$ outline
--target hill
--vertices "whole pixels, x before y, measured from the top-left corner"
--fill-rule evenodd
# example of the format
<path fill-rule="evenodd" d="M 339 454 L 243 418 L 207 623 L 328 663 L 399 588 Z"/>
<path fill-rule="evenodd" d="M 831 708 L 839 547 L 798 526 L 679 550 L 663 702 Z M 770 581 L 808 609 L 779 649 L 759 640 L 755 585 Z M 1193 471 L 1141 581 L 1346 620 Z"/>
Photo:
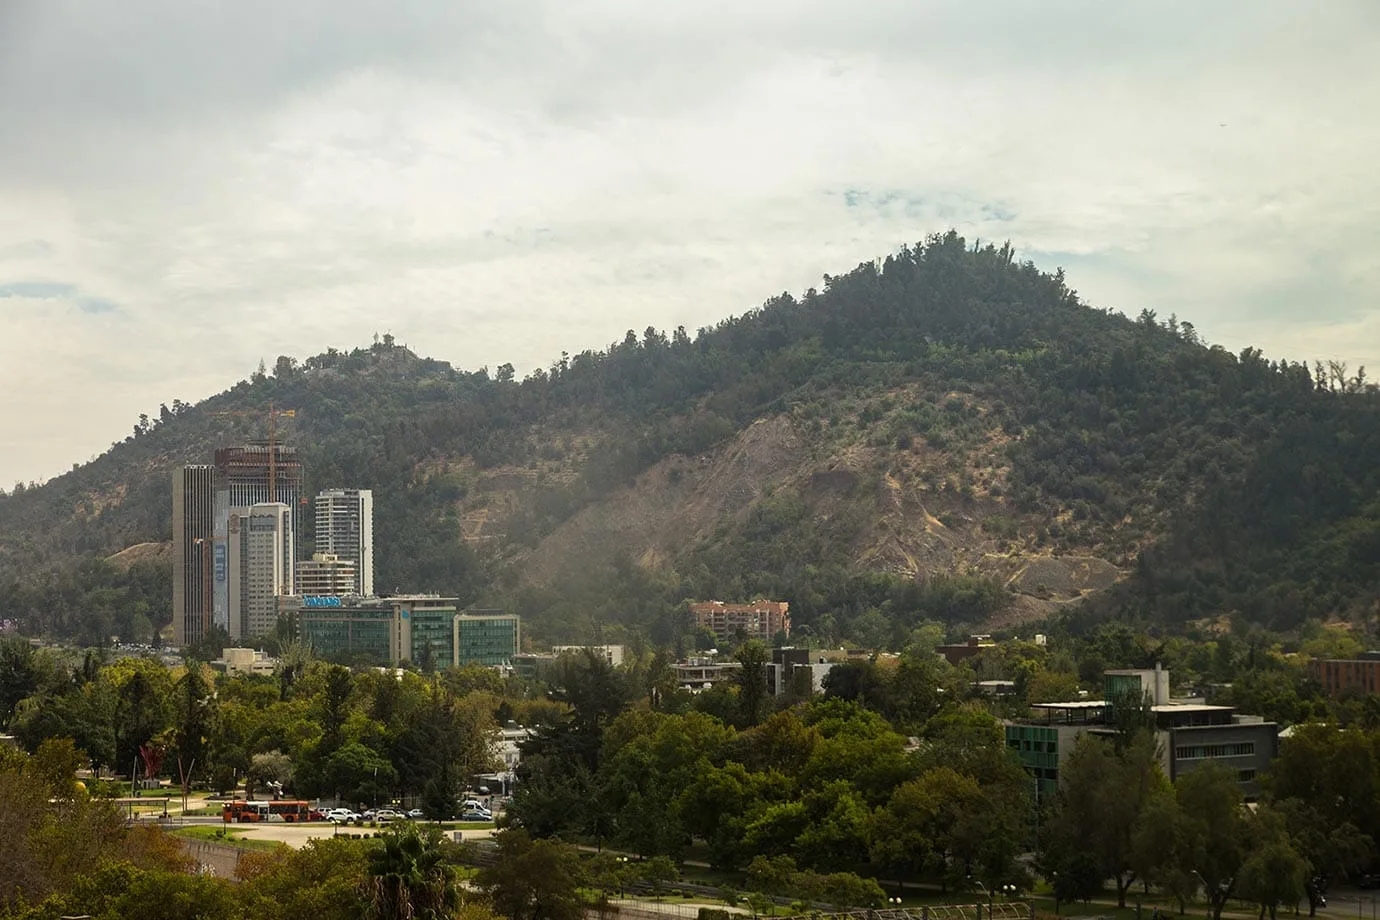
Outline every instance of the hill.
<path fill-rule="evenodd" d="M 1191 324 L 1145 312 L 1136 320 L 1083 305 L 1062 276 L 1014 259 L 1009 247 L 970 245 L 951 232 L 835 277 L 799 298 L 786 294 L 695 335 L 647 329 L 601 351 L 568 356 L 519 382 L 510 366 L 466 372 L 385 341 L 349 352 L 329 351 L 298 364 L 287 357 L 197 407 L 174 401 L 93 462 L 0 500 L 0 617 L 21 616 L 27 629 L 100 636 L 167 620 L 166 563 L 153 551 L 105 563 L 131 545 L 170 539 L 170 469 L 207 460 L 214 446 L 261 434 L 248 422 L 211 413 L 276 405 L 298 411 L 287 437 L 304 452 L 308 491 L 341 484 L 375 489 L 378 583 L 382 589 L 433 590 L 514 607 L 549 638 L 640 631 L 661 642 L 684 635 L 683 598 L 773 596 L 791 601 L 797 624 L 821 637 L 893 642 L 924 619 L 958 626 L 1013 623 L 1065 610 L 1176 627 L 1229 613 L 1271 629 L 1292 630 L 1311 618 L 1365 619 L 1380 598 L 1380 397 L 1359 372 L 1270 361 L 1251 348 L 1238 355 L 1201 343 Z"/>

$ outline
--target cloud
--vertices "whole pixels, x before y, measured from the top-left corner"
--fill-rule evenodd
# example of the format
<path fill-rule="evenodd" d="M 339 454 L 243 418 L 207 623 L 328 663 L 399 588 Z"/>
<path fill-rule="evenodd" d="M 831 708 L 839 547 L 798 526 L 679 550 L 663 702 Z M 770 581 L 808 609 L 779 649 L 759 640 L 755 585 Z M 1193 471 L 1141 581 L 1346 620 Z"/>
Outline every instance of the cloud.
<path fill-rule="evenodd" d="M 472 4 L 348 0 L 206 5 L 137 0 L 110 9 L 69 0 L 17 0 L 0 8 L 0 155 L 0 279 L 65 279 L 62 293 L 9 295 L 0 382 L 42 381 L 41 405 L 15 385 L 0 386 L 0 414 L 29 422 L 0 435 L 0 479 L 50 475 L 100 450 L 158 402 L 205 397 L 246 375 L 260 359 L 356 345 L 387 329 L 420 351 L 467 366 L 511 361 L 524 371 L 646 326 L 704 325 L 951 226 L 982 239 L 1007 239 L 1100 305 L 1174 313 L 1235 350 L 1256 343 L 1275 356 L 1380 363 L 1374 326 L 1380 186 L 1370 162 L 1380 143 L 1380 75 L 1373 66 L 1380 13 L 1371 3 L 1101 4 L 1086 2 L 935 4 L 882 0 L 864 7 L 822 0 Z"/>

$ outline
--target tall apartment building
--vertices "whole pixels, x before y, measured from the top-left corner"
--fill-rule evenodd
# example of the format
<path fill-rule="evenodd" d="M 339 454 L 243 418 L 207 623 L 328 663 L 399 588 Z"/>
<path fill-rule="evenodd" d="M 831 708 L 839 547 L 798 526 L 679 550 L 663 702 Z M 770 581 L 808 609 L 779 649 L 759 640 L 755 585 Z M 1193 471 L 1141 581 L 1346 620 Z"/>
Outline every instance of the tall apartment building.
<path fill-rule="evenodd" d="M 316 552 L 310 560 L 303 560 L 296 563 L 297 595 L 319 597 L 357 595 L 359 582 L 358 569 L 354 562 L 341 558 L 331 553 Z"/>
<path fill-rule="evenodd" d="M 234 576 L 228 560 L 230 515 L 247 516 L 254 504 L 281 503 L 291 509 L 291 538 L 290 559 L 297 559 L 297 536 L 301 530 L 301 511 L 303 466 L 295 448 L 276 444 L 271 455 L 267 444 L 259 443 L 217 449 L 215 453 L 214 568 L 214 621 L 236 639 L 248 637 L 235 631 L 243 626 L 232 623 L 230 595 L 231 581 Z M 274 480 L 274 494 L 270 496 L 270 479 Z"/>
<path fill-rule="evenodd" d="M 229 631 L 232 638 L 253 638 L 271 633 L 277 625 L 278 597 L 292 594 L 294 589 L 293 529 L 293 509 L 283 502 L 253 504 L 246 513 L 231 512 L 228 524 L 228 567 Z"/>
<path fill-rule="evenodd" d="M 709 630 L 721 641 L 732 639 L 740 633 L 749 638 L 771 643 L 779 633 L 790 636 L 790 620 L 787 602 L 777 602 L 760 599 L 746 604 L 728 604 L 718 601 L 691 603 L 690 608 L 697 627 Z"/>
<path fill-rule="evenodd" d="M 341 593 L 372 597 L 374 590 L 373 527 L 373 498 L 371 490 L 349 489 L 324 490 L 316 496 L 315 511 L 315 550 L 353 563 L 356 571 L 356 580 L 353 590 Z"/>
<path fill-rule="evenodd" d="M 197 643 L 205 636 L 213 622 L 212 583 L 214 552 L 213 536 L 214 470 L 208 464 L 182 467 L 173 474 L 173 595 L 172 604 L 174 641 L 179 647 Z"/>

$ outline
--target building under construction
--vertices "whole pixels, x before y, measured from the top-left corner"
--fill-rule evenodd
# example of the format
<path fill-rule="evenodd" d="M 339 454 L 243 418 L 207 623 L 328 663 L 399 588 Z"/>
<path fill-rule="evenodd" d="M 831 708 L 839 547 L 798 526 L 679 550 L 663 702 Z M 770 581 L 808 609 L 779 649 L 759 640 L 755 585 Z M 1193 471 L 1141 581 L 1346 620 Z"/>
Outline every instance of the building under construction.
<path fill-rule="evenodd" d="M 280 503 L 290 508 L 288 533 L 283 535 L 288 585 L 292 582 L 292 561 L 298 558 L 298 544 L 302 515 L 302 489 L 303 467 L 296 448 L 277 443 L 251 442 L 244 445 L 217 449 L 215 453 L 214 588 L 214 621 L 235 640 L 249 637 L 249 624 L 231 606 L 229 540 L 240 528 L 232 528 L 232 518 L 239 522 L 247 521 L 254 506 Z"/>

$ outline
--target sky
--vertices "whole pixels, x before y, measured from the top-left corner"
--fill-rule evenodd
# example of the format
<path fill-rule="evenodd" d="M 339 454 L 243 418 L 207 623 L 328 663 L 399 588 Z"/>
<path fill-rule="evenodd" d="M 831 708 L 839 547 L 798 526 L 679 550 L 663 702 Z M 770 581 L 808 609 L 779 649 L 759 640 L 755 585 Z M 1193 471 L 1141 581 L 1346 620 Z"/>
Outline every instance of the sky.
<path fill-rule="evenodd" d="M 1046 270 L 1064 267 L 1070 284 L 1092 305 L 1189 319 L 1206 340 L 1292 360 L 1334 359 L 1380 367 L 1380 3 L 1212 2 L 826 0 L 510 0 L 293 0 L 0 1 L 0 484 L 51 478 L 100 453 L 161 403 L 202 400 L 248 376 L 260 361 L 358 347 L 387 331 L 419 353 L 469 368 L 512 362 L 522 373 L 649 326 L 699 328 L 944 230 L 1012 245 Z"/>

